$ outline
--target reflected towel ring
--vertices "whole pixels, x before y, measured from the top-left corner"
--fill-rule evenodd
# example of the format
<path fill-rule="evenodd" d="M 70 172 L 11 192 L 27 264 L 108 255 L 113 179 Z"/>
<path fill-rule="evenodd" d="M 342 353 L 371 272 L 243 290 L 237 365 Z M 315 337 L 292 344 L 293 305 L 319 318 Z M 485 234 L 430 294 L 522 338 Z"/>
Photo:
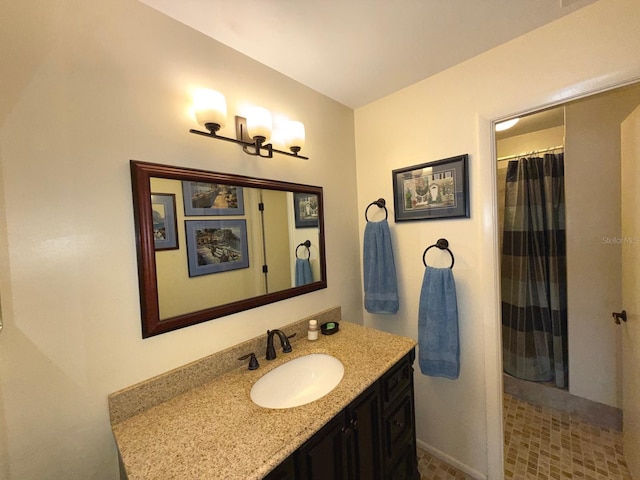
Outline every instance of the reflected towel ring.
<path fill-rule="evenodd" d="M 451 257 L 451 264 L 449 268 L 453 268 L 455 260 L 453 254 L 449 248 L 448 249 L 449 244 L 447 240 L 441 237 L 435 244 L 430 246 L 426 248 L 423 254 L 423 263 L 425 267 L 427 267 L 426 258 L 426 254 L 431 248 L 436 247 L 442 250 L 447 250 Z"/>
<path fill-rule="evenodd" d="M 301 247 L 306 247 L 307 253 L 308 255 L 307 260 L 311 259 L 310 258 L 310 250 L 311 242 L 308 240 L 306 240 L 306 241 L 298 245 L 296 249 L 295 254 L 296 258 L 301 258 L 299 257 L 298 256 L 298 249 Z"/>
<path fill-rule="evenodd" d="M 368 210 L 371 206 L 375 205 L 385 210 L 385 220 L 387 220 L 388 216 L 388 211 L 386 207 L 386 202 L 384 198 L 379 198 L 379 199 L 375 201 L 370 203 L 367 207 L 365 211 L 365 218 L 368 223 L 369 221 L 367 214 Z"/>

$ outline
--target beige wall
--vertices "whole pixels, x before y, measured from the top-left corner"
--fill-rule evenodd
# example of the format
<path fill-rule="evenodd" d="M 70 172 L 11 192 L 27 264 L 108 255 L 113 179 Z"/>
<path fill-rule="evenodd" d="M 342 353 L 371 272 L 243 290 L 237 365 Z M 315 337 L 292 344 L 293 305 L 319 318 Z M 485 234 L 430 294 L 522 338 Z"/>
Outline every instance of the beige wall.
<path fill-rule="evenodd" d="M 182 184 L 179 180 L 151 178 L 151 192 L 175 194 L 178 244 L 178 249 L 155 251 L 156 260 L 160 318 L 164 319 L 221 304 L 228 303 L 289 288 L 293 285 L 291 264 L 295 258 L 291 245 L 289 222 L 289 193 L 279 191 L 244 188 L 244 211 L 243 215 L 207 216 L 184 216 Z M 188 251 L 184 225 L 185 220 L 245 220 L 247 230 L 249 266 L 216 274 L 189 276 L 187 257 Z M 261 202 L 265 205 L 264 219 L 268 266 L 268 293 L 262 268 L 265 262 L 262 226 L 263 222 L 256 205 Z"/>
<path fill-rule="evenodd" d="M 498 159 L 505 156 L 518 155 L 525 154 L 534 151 L 543 150 L 552 147 L 564 145 L 564 126 L 557 126 L 529 133 L 501 139 L 496 142 L 496 154 Z M 498 168 L 506 168 L 508 160 L 502 161 L 498 160 Z"/>
<path fill-rule="evenodd" d="M 185 217 L 183 203 L 182 181 L 169 179 L 151 178 L 151 193 L 175 194 L 178 249 L 155 251 L 160 318 L 164 319 L 221 304 L 235 301 L 265 293 L 261 264 L 263 255 L 262 250 L 262 233 L 258 227 L 254 228 L 254 223 L 259 226 L 259 219 L 252 209 L 246 207 L 257 200 L 249 197 L 257 195 L 254 189 L 245 189 L 245 215 L 239 216 L 218 217 L 215 219 L 246 219 L 247 235 L 250 242 L 249 247 L 250 268 L 245 268 L 228 271 L 223 274 L 214 274 L 190 277 L 187 259 L 187 243 L 185 231 L 185 220 L 212 220 L 212 217 Z M 261 265 L 255 268 L 254 262 Z M 211 298 L 214 291 L 215 297 Z"/>
<path fill-rule="evenodd" d="M 11 64 L 0 77 L 0 185 L 0 294 L 5 327 L 0 336 L 0 477 L 4 480 L 80 479 L 113 480 L 119 476 L 116 452 L 108 421 L 107 394 L 334 305 L 341 305 L 344 319 L 362 322 L 357 217 L 353 111 L 209 39 L 134 0 L 26 2 L 4 4 L 0 24 L 3 51 L 11 44 Z M 177 165 L 323 186 L 325 197 L 328 285 L 327 289 L 143 340 L 141 336 L 129 159 Z M 199 86 L 215 88 L 226 94 L 230 112 L 237 112 L 250 101 L 306 124 L 308 162 L 277 155 L 271 160 L 244 155 L 238 146 L 188 134 L 189 128 L 197 127 L 190 111 L 192 89 Z"/>
<path fill-rule="evenodd" d="M 11 2 L 1 19 L 2 49 L 11 44 L 11 74 L 0 77 L 0 158 L 1 162 L 0 231 L 0 292 L 5 329 L 0 335 L 0 474 L 11 480 L 54 478 L 117 479 L 117 462 L 107 417 L 106 394 L 332 305 L 342 305 L 344 319 L 362 320 L 360 251 L 366 205 L 383 195 L 394 215 L 389 170 L 462 153 L 470 153 L 471 219 L 391 224 L 401 296 L 401 310 L 396 316 L 364 316 L 368 325 L 416 337 L 417 298 L 422 277 L 421 253 L 439 237 L 448 237 L 455 256 L 462 345 L 462 368 L 460 380 L 431 379 L 416 373 L 416 405 L 419 440 L 469 470 L 495 478 L 501 475 L 500 385 L 494 158 L 492 154 L 491 120 L 506 117 L 640 77 L 640 4 L 635 0 L 604 0 L 355 112 L 357 158 L 354 162 L 354 112 L 131 0 L 76 2 L 61 0 L 53 2 Z M 323 185 L 325 197 L 328 289 L 144 340 L 140 337 L 138 293 L 128 159 L 142 160 Z M 280 156 L 267 161 L 243 155 L 236 146 L 187 134 L 195 125 L 189 111 L 191 89 L 199 85 L 216 88 L 226 93 L 231 113 L 251 101 L 306 123 L 308 163 Z M 531 76 L 531 65 L 544 65 L 551 75 Z"/>
<path fill-rule="evenodd" d="M 456 258 L 454 272 L 457 286 L 461 348 L 461 377 L 456 381 L 422 376 L 416 368 L 416 412 L 419 439 L 424 445 L 478 476 L 501 477 L 501 380 L 495 160 L 490 120 L 499 120 L 560 103 L 568 99 L 640 77 L 640 31 L 637 26 L 640 15 L 640 3 L 635 0 L 602 0 L 515 40 L 355 111 L 359 209 L 363 212 L 369 202 L 381 196 L 392 200 L 390 170 L 465 153 L 470 153 L 471 219 L 391 223 L 400 293 L 400 311 L 394 317 L 363 314 L 366 325 L 417 337 L 418 300 L 424 268 L 421 261 L 422 251 L 441 237 L 446 237 Z M 545 75 L 532 74 L 532 65 L 543 67 Z M 364 228 L 364 219 L 360 216 L 361 234 Z"/>

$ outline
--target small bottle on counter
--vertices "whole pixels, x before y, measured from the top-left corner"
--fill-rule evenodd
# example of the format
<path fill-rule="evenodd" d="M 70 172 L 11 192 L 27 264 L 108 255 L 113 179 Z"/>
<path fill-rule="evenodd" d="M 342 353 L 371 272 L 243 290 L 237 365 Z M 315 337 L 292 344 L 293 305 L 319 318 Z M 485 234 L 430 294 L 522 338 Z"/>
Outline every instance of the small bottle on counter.
<path fill-rule="evenodd" d="M 318 329 L 317 320 L 310 320 L 308 326 L 308 340 L 313 341 L 317 340 L 318 338 Z"/>

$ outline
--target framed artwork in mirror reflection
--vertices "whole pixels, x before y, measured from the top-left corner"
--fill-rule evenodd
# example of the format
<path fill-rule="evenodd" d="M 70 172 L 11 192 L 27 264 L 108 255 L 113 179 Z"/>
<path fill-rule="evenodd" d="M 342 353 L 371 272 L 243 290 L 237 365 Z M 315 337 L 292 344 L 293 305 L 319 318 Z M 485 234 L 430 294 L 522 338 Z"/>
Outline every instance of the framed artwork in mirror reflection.
<path fill-rule="evenodd" d="M 439 219 L 469 217 L 468 154 L 457 156 L 400 169 L 393 170 L 392 174 L 394 198 L 394 213 L 396 222 L 401 221 Z"/>
<path fill-rule="evenodd" d="M 317 195 L 304 193 L 294 193 L 294 207 L 295 227 L 297 228 L 318 227 L 318 200 Z"/>
<path fill-rule="evenodd" d="M 246 220 L 185 220 L 188 265 L 189 275 L 191 277 L 229 271 L 237 269 L 248 268 L 249 264 Z"/>
<path fill-rule="evenodd" d="M 185 216 L 206 216 L 229 215 L 244 215 L 244 209 L 243 188 L 239 186 L 211 183 L 191 181 L 182 181 Z"/>
<path fill-rule="evenodd" d="M 156 251 L 165 250 L 178 249 L 176 209 L 175 194 L 151 193 L 151 199 L 154 243 Z"/>

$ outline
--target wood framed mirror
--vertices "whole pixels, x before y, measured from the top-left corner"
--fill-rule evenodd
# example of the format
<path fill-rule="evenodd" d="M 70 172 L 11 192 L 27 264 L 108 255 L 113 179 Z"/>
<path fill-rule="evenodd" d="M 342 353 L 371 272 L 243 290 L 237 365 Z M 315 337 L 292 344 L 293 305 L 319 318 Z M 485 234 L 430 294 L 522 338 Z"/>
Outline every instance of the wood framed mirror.
<path fill-rule="evenodd" d="M 325 253 L 322 187 L 130 160 L 131 171 L 143 338 L 152 336 L 314 291 L 327 287 Z"/>

